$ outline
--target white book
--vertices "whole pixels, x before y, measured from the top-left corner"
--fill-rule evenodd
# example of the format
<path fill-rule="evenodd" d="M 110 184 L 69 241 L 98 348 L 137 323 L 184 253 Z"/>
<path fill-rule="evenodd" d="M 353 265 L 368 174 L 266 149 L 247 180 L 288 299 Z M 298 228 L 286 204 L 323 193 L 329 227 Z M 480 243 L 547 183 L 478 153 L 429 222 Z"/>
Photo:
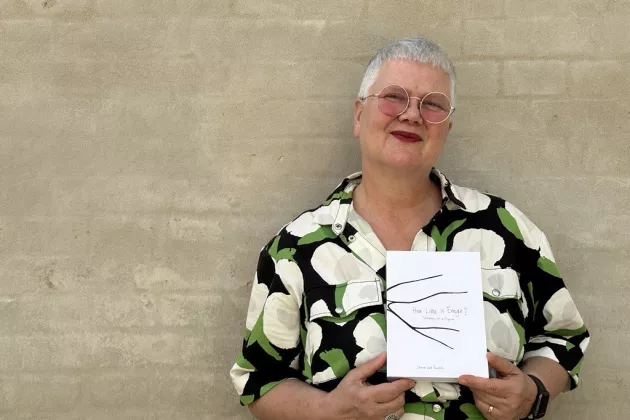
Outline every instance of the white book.
<path fill-rule="evenodd" d="M 435 382 L 456 382 L 459 375 L 468 374 L 488 378 L 489 372 L 487 359 L 480 256 L 478 252 L 444 252 L 388 251 L 386 271 L 387 288 L 385 305 L 387 328 L 387 378 L 405 378 Z"/>

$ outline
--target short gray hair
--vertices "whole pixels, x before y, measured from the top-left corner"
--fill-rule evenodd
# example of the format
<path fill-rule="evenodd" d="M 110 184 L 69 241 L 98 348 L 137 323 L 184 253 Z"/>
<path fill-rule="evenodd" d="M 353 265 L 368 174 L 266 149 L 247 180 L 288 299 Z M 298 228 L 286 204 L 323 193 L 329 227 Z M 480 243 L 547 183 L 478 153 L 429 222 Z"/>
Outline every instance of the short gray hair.
<path fill-rule="evenodd" d="M 408 60 L 423 63 L 428 63 L 446 72 L 449 76 L 451 101 L 453 108 L 455 105 L 455 91 L 456 79 L 455 68 L 445 52 L 435 43 L 425 38 L 406 38 L 394 41 L 378 50 L 375 55 L 370 61 L 364 73 L 358 96 L 360 98 L 365 98 L 368 94 L 369 88 L 374 84 L 381 66 L 388 60 Z"/>

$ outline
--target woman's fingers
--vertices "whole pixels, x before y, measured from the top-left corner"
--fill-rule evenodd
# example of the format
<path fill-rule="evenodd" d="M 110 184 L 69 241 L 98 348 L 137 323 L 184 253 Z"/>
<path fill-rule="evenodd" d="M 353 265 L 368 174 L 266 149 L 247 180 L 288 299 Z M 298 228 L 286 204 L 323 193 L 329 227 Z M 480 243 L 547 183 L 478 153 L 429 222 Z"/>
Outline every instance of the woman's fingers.
<path fill-rule="evenodd" d="M 475 404 L 483 416 L 488 419 L 496 420 L 503 419 L 502 414 L 504 414 L 500 404 L 496 405 L 476 396 L 475 397 Z"/>
<path fill-rule="evenodd" d="M 396 414 L 398 418 L 402 418 L 402 417 L 404 414 L 404 409 L 402 408 L 398 410 L 394 413 Z"/>
<path fill-rule="evenodd" d="M 495 407 L 502 407 L 506 405 L 506 400 L 503 398 L 497 397 L 491 394 L 489 394 L 479 391 L 473 393 L 475 400 L 479 400 L 483 402 L 488 405 L 491 405 Z"/>
<path fill-rule="evenodd" d="M 392 413 L 396 413 L 404 408 L 405 401 L 404 394 L 391 401 L 384 403 L 378 404 L 379 410 L 382 410 L 384 416 Z"/>
<path fill-rule="evenodd" d="M 407 379 L 401 379 L 391 382 L 386 382 L 381 384 L 373 385 L 368 388 L 374 401 L 378 403 L 386 403 L 395 400 L 401 396 L 404 396 L 405 391 L 409 390 L 415 386 L 415 382 Z"/>

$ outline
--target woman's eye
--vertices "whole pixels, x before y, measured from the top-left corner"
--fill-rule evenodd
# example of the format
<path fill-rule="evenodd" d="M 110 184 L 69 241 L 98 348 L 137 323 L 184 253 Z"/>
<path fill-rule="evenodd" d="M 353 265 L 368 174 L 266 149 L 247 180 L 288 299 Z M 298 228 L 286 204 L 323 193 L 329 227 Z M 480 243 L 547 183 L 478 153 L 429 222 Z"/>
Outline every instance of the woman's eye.
<path fill-rule="evenodd" d="M 436 110 L 443 110 L 443 108 L 442 106 L 438 104 L 432 103 L 428 102 L 430 103 L 424 103 L 424 106 L 428 107 L 429 109 Z"/>

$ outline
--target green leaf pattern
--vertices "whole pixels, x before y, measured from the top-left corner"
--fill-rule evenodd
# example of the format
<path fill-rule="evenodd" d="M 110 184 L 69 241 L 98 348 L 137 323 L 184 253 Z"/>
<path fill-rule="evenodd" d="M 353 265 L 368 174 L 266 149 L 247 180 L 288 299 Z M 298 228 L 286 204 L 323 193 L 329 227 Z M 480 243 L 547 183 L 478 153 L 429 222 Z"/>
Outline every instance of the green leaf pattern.
<path fill-rule="evenodd" d="M 323 352 L 320 355 L 321 359 L 325 361 L 332 369 L 336 377 L 342 377 L 350 371 L 349 363 L 342 349 L 331 349 L 331 350 Z"/>
<path fill-rule="evenodd" d="M 298 240 L 297 246 L 300 246 L 317 242 L 327 239 L 331 239 L 337 236 L 336 235 L 330 226 L 322 226 L 317 230 L 313 232 L 307 234 Z"/>
<path fill-rule="evenodd" d="M 446 227 L 442 233 L 439 232 L 437 226 L 433 226 L 431 232 L 431 236 L 435 242 L 437 251 L 446 251 L 448 237 L 457 229 L 465 223 L 467 219 L 461 219 L 463 220 L 458 220 L 452 223 L 447 227 Z"/>
<path fill-rule="evenodd" d="M 306 217 L 299 223 L 294 224 L 294 235 L 283 230 L 273 238 L 265 249 L 278 269 L 278 261 L 287 260 L 303 275 L 302 285 L 289 284 L 293 276 L 274 273 L 274 278 L 258 278 L 270 291 L 265 302 L 276 293 L 287 294 L 283 290 L 299 290 L 300 327 L 295 329 L 297 347 L 279 346 L 275 336 L 289 327 L 285 317 L 274 317 L 278 322 L 265 334 L 263 321 L 266 305 L 256 306 L 263 309 L 256 320 L 255 313 L 248 322 L 242 353 L 236 360 L 232 373 L 239 375 L 240 402 L 246 406 L 280 383 L 276 368 L 280 363 L 294 369 L 315 387 L 343 377 L 357 365 L 368 360 L 385 346 L 387 327 L 382 305 L 369 305 L 369 288 L 357 288 L 368 305 L 349 304 L 348 300 L 357 302 L 354 294 L 346 296 L 353 284 L 378 275 L 385 286 L 380 266 L 365 276 L 361 273 L 339 282 L 336 273 L 352 276 L 340 258 L 352 255 L 361 262 L 361 267 L 370 267 L 370 261 L 363 261 L 352 249 L 358 245 L 348 241 L 348 235 L 355 234 L 352 226 L 337 236 L 323 220 L 329 220 L 330 208 L 326 216 Z M 441 232 L 435 223 L 427 228 L 438 252 L 447 251 L 449 241 L 460 250 L 482 251 L 482 262 L 487 269 L 509 269 L 517 271 L 526 294 L 518 297 L 507 294 L 497 297 L 484 292 L 484 308 L 487 320 L 492 317 L 488 331 L 497 326 L 489 343 L 499 351 L 507 349 L 505 357 L 521 359 L 528 347 L 527 337 L 537 336 L 532 350 L 550 349 L 572 376 L 572 388 L 576 383 L 583 361 L 582 352 L 588 344 L 588 332 L 585 326 L 562 319 L 563 311 L 552 305 L 542 310 L 556 290 L 563 287 L 559 271 L 548 248 L 542 251 L 534 246 L 541 233 L 516 209 L 509 211 L 502 200 L 488 196 L 478 199 L 480 193 L 458 187 L 459 197 L 472 210 L 467 213 L 451 201 L 435 219 L 439 226 L 446 226 Z M 481 420 L 485 418 L 471 400 L 444 400 L 451 391 L 445 383 L 436 388 L 429 383 L 419 384 L 414 389 L 421 401 L 405 403 L 405 413 L 435 420 Z M 351 200 L 353 191 L 345 191 L 347 184 L 342 184 L 323 205 L 327 206 L 336 200 Z M 318 269 L 312 261 L 317 250 L 325 251 L 322 265 Z M 326 257 L 334 247 L 341 248 L 340 257 Z M 534 304 L 526 313 L 521 300 L 525 297 Z M 320 314 L 311 320 L 309 316 L 315 304 Z M 558 303 L 566 303 L 569 298 L 561 294 L 557 296 Z M 528 258 L 527 270 L 520 269 L 523 260 L 516 258 Z M 545 327 L 553 324 L 557 328 L 575 328 L 546 331 Z M 547 281 L 543 285 L 531 273 L 536 273 Z M 495 286 L 500 289 L 506 279 L 498 278 Z M 453 396 L 447 398 L 456 398 L 460 390 L 453 385 Z M 327 287 L 308 296 L 309 291 L 318 287 Z M 344 312 L 344 295 L 347 307 L 359 308 Z M 435 403 L 447 408 L 434 411 Z M 491 254 L 484 260 L 483 251 Z M 305 260 L 311 266 L 303 267 Z M 538 330 L 531 331 L 533 323 Z M 555 340 L 545 340 L 546 335 Z"/>
<path fill-rule="evenodd" d="M 560 273 L 558 268 L 555 263 L 549 259 L 545 257 L 541 256 L 539 259 L 537 264 L 540 269 L 553 276 L 560 278 Z"/>
<path fill-rule="evenodd" d="M 523 240 L 523 237 L 517 222 L 512 215 L 507 209 L 503 208 L 499 208 L 497 211 L 500 220 L 504 227 L 520 240 Z"/>
<path fill-rule="evenodd" d="M 278 361 L 280 361 L 281 357 L 277 350 L 272 346 L 269 340 L 266 336 L 264 332 L 263 323 L 263 314 L 262 312 L 252 331 L 247 342 L 247 347 L 257 343 L 265 352 Z"/>

